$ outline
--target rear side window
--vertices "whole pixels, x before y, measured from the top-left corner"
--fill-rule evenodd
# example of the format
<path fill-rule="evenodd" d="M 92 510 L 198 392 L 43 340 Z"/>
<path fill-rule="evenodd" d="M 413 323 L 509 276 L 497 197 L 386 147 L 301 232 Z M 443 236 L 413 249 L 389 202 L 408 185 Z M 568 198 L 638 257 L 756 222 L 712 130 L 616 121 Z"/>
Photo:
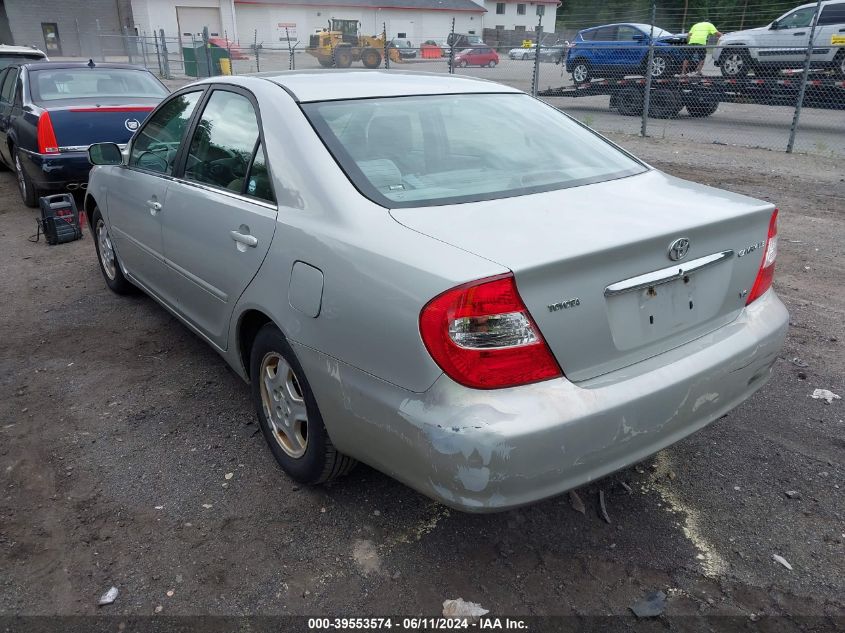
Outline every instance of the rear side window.
<path fill-rule="evenodd" d="M 0 96 L 3 102 L 10 103 L 13 101 L 14 93 L 18 74 L 18 70 L 16 69 L 10 69 L 5 75 L 0 92 Z"/>
<path fill-rule="evenodd" d="M 273 203 L 275 202 L 275 197 L 273 191 L 267 164 L 266 154 L 262 145 L 259 143 L 251 166 L 249 174 L 246 180 L 244 193 L 249 196 Z"/>
<path fill-rule="evenodd" d="M 829 4 L 823 8 L 819 20 L 819 25 L 832 25 L 845 24 L 845 2 L 837 4 Z"/>
<path fill-rule="evenodd" d="M 614 26 L 612 27 L 604 27 L 596 30 L 592 39 L 596 41 L 611 41 L 615 40 L 616 34 L 616 27 Z"/>
<path fill-rule="evenodd" d="M 242 193 L 249 168 L 259 137 L 259 127 L 255 110 L 249 99 L 241 94 L 222 90 L 214 90 L 202 113 L 190 143 L 185 172 L 185 179 L 221 188 L 237 193 Z"/>
<path fill-rule="evenodd" d="M 161 106 L 149 119 L 141 130 L 132 145 L 129 166 L 164 174 L 172 174 L 176 156 L 186 128 L 202 92 L 196 91 L 176 96 Z"/>

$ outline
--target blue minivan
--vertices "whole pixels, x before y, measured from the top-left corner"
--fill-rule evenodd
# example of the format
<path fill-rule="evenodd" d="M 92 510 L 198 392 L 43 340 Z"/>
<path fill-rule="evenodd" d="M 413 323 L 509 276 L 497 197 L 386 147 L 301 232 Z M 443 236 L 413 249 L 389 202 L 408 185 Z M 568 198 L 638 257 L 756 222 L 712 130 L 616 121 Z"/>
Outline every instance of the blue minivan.
<path fill-rule="evenodd" d="M 574 84 L 588 83 L 592 78 L 620 77 L 645 74 L 652 27 L 646 24 L 626 23 L 594 27 L 580 31 L 568 51 L 566 62 L 567 71 L 572 74 Z M 655 26 L 653 30 L 655 51 L 652 66 L 652 77 L 667 77 L 677 73 L 688 54 L 683 46 L 686 42 L 685 34 L 676 35 Z"/>

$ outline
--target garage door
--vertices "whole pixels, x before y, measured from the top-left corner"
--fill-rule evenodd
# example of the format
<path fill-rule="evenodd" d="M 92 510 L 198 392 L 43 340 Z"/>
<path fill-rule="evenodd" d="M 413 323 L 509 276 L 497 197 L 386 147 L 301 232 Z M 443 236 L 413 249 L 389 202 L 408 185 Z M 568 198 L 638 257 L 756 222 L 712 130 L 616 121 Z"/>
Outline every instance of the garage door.
<path fill-rule="evenodd" d="M 221 17 L 219 7 L 181 7 L 177 6 L 176 9 L 180 34 L 185 37 L 196 36 L 202 37 L 203 27 L 208 27 L 210 36 L 218 37 L 222 37 Z"/>

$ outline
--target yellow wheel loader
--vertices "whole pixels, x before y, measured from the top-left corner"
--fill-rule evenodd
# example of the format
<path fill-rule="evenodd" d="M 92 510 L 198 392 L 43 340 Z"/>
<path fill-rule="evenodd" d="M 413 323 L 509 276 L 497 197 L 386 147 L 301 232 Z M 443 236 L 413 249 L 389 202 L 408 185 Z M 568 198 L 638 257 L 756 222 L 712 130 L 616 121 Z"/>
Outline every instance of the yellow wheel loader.
<path fill-rule="evenodd" d="M 381 65 L 385 46 L 384 36 L 368 36 L 359 34 L 359 21 L 338 19 L 331 18 L 328 27 L 310 36 L 308 53 L 315 57 L 322 67 L 347 68 L 359 61 L 367 68 L 377 68 Z M 392 61 L 399 61 L 398 51 L 390 48 L 388 52 Z"/>

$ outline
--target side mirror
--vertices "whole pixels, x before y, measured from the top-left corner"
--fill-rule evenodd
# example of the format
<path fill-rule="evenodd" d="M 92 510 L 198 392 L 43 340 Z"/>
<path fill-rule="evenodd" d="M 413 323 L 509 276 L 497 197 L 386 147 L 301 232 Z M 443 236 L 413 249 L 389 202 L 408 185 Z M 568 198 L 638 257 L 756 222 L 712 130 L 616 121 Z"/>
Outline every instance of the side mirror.
<path fill-rule="evenodd" d="M 92 144 L 88 149 L 89 162 L 93 165 L 119 165 L 123 163 L 123 158 L 122 153 L 118 145 L 114 143 L 107 143 L 100 143 Z"/>

